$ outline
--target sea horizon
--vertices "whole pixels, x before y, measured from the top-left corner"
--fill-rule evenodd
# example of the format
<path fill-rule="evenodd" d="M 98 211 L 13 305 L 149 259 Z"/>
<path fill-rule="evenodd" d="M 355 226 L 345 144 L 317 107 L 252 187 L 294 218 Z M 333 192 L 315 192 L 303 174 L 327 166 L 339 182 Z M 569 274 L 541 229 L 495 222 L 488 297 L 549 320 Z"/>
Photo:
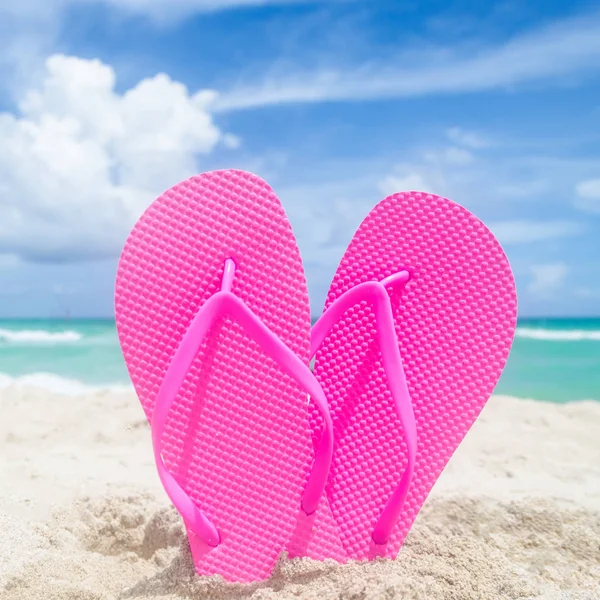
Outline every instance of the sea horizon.
<path fill-rule="evenodd" d="M 17 321 L 86 321 L 115 321 L 115 316 L 103 316 L 97 315 L 87 316 L 83 315 L 71 316 L 49 315 L 51 316 L 6 316 L 0 315 L 0 322 Z M 545 320 L 554 320 L 558 321 L 565 320 L 581 320 L 600 319 L 600 313 L 593 315 L 526 315 L 518 317 L 518 322 L 530 320 L 540 321 Z M 321 315 L 311 315 L 311 322 L 315 322 Z"/>
<path fill-rule="evenodd" d="M 51 318 L 0 319 L 0 388 L 15 385 L 42 387 L 51 391 L 77 394 L 99 389 L 125 389 L 131 386 L 119 345 L 114 318 L 106 317 L 78 318 Z M 600 317 L 520 317 L 512 350 L 506 368 L 495 389 L 494 394 L 554 402 L 565 402 L 577 400 L 600 400 Z"/>

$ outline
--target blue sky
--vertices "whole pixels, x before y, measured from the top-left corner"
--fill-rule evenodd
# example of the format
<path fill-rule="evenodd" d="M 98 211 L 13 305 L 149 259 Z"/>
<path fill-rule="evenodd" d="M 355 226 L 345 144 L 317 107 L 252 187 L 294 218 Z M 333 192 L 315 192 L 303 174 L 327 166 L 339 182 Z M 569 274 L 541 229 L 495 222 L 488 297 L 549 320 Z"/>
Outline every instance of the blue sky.
<path fill-rule="evenodd" d="M 501 239 L 516 273 L 522 315 L 600 315 L 600 7 L 590 2 L 441 2 L 417 3 L 396 1 L 224 0 L 21 0 L 0 12 L 0 316 L 110 316 L 117 258 L 128 231 L 142 210 L 165 189 L 194 173 L 228 166 L 254 171 L 274 186 L 290 217 L 304 258 L 314 314 L 319 313 L 330 279 L 356 227 L 375 203 L 391 192 L 417 188 L 447 196 L 474 211 Z"/>

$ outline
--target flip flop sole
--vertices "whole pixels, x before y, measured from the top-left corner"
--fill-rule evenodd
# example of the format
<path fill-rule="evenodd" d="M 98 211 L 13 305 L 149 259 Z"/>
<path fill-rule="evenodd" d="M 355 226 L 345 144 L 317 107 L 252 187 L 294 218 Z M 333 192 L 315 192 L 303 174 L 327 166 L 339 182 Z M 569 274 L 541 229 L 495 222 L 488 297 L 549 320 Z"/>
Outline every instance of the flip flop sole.
<path fill-rule="evenodd" d="M 196 176 L 173 187 L 156 200 L 141 217 L 128 238 L 119 264 L 116 287 L 116 314 L 118 331 L 127 367 L 147 418 L 151 420 L 156 396 L 171 359 L 194 316 L 206 300 L 219 291 L 225 260 L 231 257 L 237 265 L 232 291 L 299 357 L 308 364 L 310 332 L 310 311 L 304 271 L 296 242 L 282 206 L 270 187 L 257 176 L 239 171 L 218 171 Z M 214 326 L 194 361 L 169 413 L 163 440 L 163 460 L 182 488 L 216 525 L 222 542 L 212 549 L 187 530 L 197 573 L 206 575 L 219 574 L 229 581 L 247 582 L 266 578 L 298 525 L 301 497 L 314 454 L 307 418 L 307 395 L 263 353 L 257 343 L 247 338 L 239 325 L 225 318 Z"/>
<path fill-rule="evenodd" d="M 513 340 L 516 323 L 516 290 L 510 266 L 498 241 L 476 217 L 457 204 L 437 196 L 414 192 L 393 195 L 380 202 L 360 225 L 337 270 L 326 301 L 327 307 L 352 286 L 368 281 L 379 281 L 405 268 L 412 275 L 403 292 L 391 297 L 397 335 L 417 425 L 418 447 L 414 476 L 401 517 L 385 546 L 374 545 L 372 531 L 385 504 L 399 482 L 406 466 L 404 435 L 391 398 L 378 344 L 374 317 L 367 305 L 359 304 L 345 314 L 344 318 L 335 326 L 316 356 L 315 373 L 327 396 L 335 430 L 335 452 L 327 493 L 344 549 L 350 558 L 367 559 L 382 555 L 394 558 L 439 475 L 486 403 L 504 367 Z M 318 427 L 319 418 L 312 414 L 313 427 Z"/>

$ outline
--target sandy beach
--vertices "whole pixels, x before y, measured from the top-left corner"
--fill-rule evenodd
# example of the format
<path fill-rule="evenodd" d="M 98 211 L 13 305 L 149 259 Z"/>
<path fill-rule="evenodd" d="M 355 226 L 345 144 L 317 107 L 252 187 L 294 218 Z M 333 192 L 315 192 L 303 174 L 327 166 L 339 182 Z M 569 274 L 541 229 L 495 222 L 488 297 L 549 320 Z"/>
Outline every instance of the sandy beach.
<path fill-rule="evenodd" d="M 591 401 L 561 405 L 503 397 L 493 397 L 431 494 L 397 560 L 343 566 L 282 558 L 272 579 L 257 586 L 226 585 L 217 578 L 202 579 L 195 576 L 179 518 L 160 487 L 152 459 L 148 427 L 133 392 L 99 392 L 85 396 L 51 394 L 42 390 L 13 385 L 0 391 L 0 531 L 0 599 L 5 600 L 75 600 L 211 598 L 218 599 L 256 598 L 381 599 L 590 599 L 600 598 L 600 404 Z"/>

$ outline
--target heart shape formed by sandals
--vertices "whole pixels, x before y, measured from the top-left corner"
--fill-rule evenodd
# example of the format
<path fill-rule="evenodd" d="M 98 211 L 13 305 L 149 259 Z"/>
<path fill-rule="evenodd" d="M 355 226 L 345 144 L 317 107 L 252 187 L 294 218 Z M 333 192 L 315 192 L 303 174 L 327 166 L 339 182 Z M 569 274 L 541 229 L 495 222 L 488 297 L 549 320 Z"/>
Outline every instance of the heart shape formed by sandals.
<path fill-rule="evenodd" d="M 240 171 L 217 171 L 190 178 L 167 191 L 146 210 L 128 238 L 119 265 L 116 290 L 117 328 L 128 370 L 151 427 L 155 460 L 161 481 L 185 523 L 196 570 L 201 575 L 220 574 L 228 581 L 251 582 L 268 578 L 282 550 L 293 556 L 343 561 L 395 555 L 437 477 L 491 394 L 511 348 L 516 318 L 516 293 L 508 261 L 494 237 L 472 214 L 447 199 L 419 193 L 398 194 L 381 201 L 360 226 L 339 267 L 328 296 L 326 311 L 311 332 L 307 287 L 299 251 L 284 210 L 270 187 L 257 176 Z M 316 351 L 314 376 L 307 365 Z"/>

